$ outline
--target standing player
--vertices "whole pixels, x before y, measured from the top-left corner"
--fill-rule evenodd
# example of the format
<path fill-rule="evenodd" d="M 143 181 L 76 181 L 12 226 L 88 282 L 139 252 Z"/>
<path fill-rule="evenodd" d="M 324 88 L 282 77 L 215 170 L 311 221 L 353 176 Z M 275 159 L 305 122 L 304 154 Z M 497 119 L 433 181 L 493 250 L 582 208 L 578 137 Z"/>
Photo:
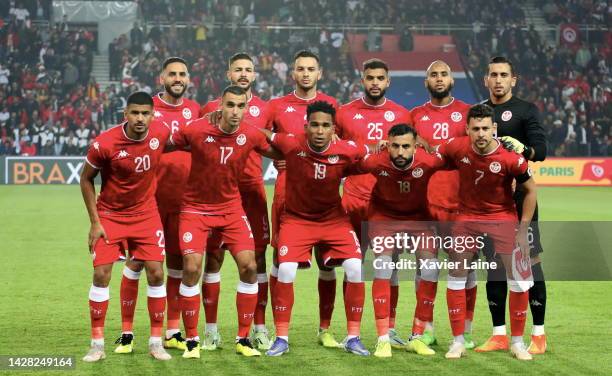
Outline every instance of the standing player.
<path fill-rule="evenodd" d="M 338 112 L 336 132 L 340 138 L 357 142 L 375 144 L 383 139 L 393 124 L 410 122 L 410 113 L 407 109 L 385 97 L 386 90 L 390 86 L 390 81 L 387 64 L 379 59 L 371 59 L 363 62 L 363 73 L 361 81 L 366 95 L 340 107 Z M 361 237 L 362 222 L 367 220 L 369 203 L 373 187 L 376 182 L 376 178 L 368 174 L 363 175 L 351 176 L 346 179 L 343 191 L 342 202 L 343 207 L 347 212 L 354 229 L 358 236 L 365 251 L 368 243 L 367 238 Z M 393 271 L 393 275 L 391 279 L 391 294 L 390 303 L 389 336 L 392 345 L 401 348 L 406 344 L 397 334 L 395 328 L 395 321 L 399 292 L 399 280 L 397 276 L 397 271 Z"/>
<path fill-rule="evenodd" d="M 493 109 L 482 103 L 470 108 L 467 118 L 467 137 L 455 138 L 440 146 L 439 153 L 460 171 L 460 214 L 452 231 L 455 239 L 472 237 L 474 241 L 465 240 L 463 249 L 456 246 L 449 253 L 449 258 L 458 267 L 449 269 L 447 296 L 448 311 L 454 340 L 445 357 L 451 359 L 460 358 L 466 354 L 465 342 L 466 288 L 468 269 L 465 265 L 473 259 L 474 255 L 484 244 L 481 237 L 487 236 L 492 242 L 498 255 L 506 269 L 506 279 L 510 289 L 509 307 L 511 323 L 511 353 L 520 360 L 533 359 L 523 341 L 523 336 L 529 295 L 528 290 L 533 284 L 529 259 L 528 228 L 536 207 L 536 186 L 525 158 L 515 152 L 506 150 L 494 136 L 497 127 L 493 120 Z M 512 195 L 514 179 L 525 192 L 521 218 L 517 228 L 516 207 Z"/>
<path fill-rule="evenodd" d="M 219 126 L 214 126 L 205 118 L 201 118 L 178 130 L 172 137 L 173 144 L 179 149 L 190 148 L 192 156 L 192 166 L 183 198 L 179 220 L 180 248 L 183 255 L 183 278 L 179 289 L 182 314 L 186 332 L 186 348 L 183 358 L 200 358 L 200 347 L 197 327 L 200 308 L 200 289 L 198 285 L 201 274 L 203 254 L 209 233 L 213 231 L 219 234 L 234 258 L 238 267 L 240 281 L 238 285 L 236 299 L 238 318 L 238 331 L 236 339 L 236 352 L 245 356 L 260 356 L 259 352 L 253 348 L 248 338 L 249 331 L 257 303 L 256 267 L 253 237 L 248 220 L 243 210 L 238 187 L 239 180 L 251 151 L 255 150 L 270 157 L 276 157 L 263 135 L 255 128 L 241 123 L 247 107 L 246 91 L 237 86 L 229 86 L 223 91 L 221 108 L 222 116 Z"/>
<path fill-rule="evenodd" d="M 282 97 L 274 99 L 269 102 L 269 121 L 268 128 L 278 133 L 284 133 L 303 134 L 307 106 L 316 101 L 325 101 L 337 108 L 337 103 L 334 98 L 317 91 L 317 84 L 322 75 L 322 71 L 317 54 L 303 50 L 295 53 L 292 76 L 296 84 L 294 91 Z M 323 346 L 332 348 L 340 346 L 329 330 L 335 300 L 336 286 L 335 271 L 322 265 L 319 253 L 315 249 L 315 254 L 319 270 L 318 288 L 319 298 L 320 322 L 318 340 Z M 280 226 L 279 219 L 285 205 L 285 174 L 284 161 L 280 161 L 275 165 L 279 171 L 275 186 L 272 208 L 272 239 L 271 243 L 274 248 L 275 259 L 278 251 L 277 240 Z M 270 274 L 270 291 L 274 302 L 274 288 L 277 278 L 278 268 L 273 264 Z"/>
<path fill-rule="evenodd" d="M 423 223 L 418 221 L 427 221 L 429 217 L 426 198 L 428 183 L 435 172 L 444 166 L 442 158 L 427 153 L 423 150 L 416 150 L 417 132 L 406 124 L 395 124 L 388 132 L 387 152 L 368 156 L 352 168 L 358 173 L 370 173 L 375 179 L 368 210 L 368 237 L 372 241 L 375 258 L 374 264 L 375 276 L 372 287 L 372 295 L 378 338 L 374 355 L 378 357 L 391 357 L 391 348 L 389 330 L 390 307 L 388 302 L 391 298 L 390 281 L 393 269 L 384 267 L 385 263 L 390 263 L 398 251 L 395 247 L 389 249 L 381 245 L 386 237 L 395 237 L 397 233 L 408 232 L 414 236 L 420 236 L 425 240 L 427 236 L 434 237 L 434 232 L 427 222 Z M 421 355 L 434 355 L 434 351 L 421 341 L 420 337 L 423 333 L 424 326 L 420 326 L 420 331 L 413 330 L 413 336 L 408 344 L 407 349 Z M 425 251 L 434 252 L 427 243 L 415 250 L 418 255 Z"/>
<path fill-rule="evenodd" d="M 546 156 L 546 140 L 545 132 L 539 121 L 539 113 L 536 105 L 513 96 L 512 89 L 516 84 L 517 78 L 511 62 L 504 57 L 494 57 L 490 61 L 485 79 L 485 86 L 489 89 L 490 97 L 485 103 L 493 107 L 495 114 L 494 121 L 498 125 L 497 134 L 503 142 L 512 146 L 513 150 L 523 155 L 526 160 L 533 161 L 543 161 Z M 529 230 L 532 235 L 531 252 L 531 265 L 534 278 L 534 285 L 529 292 L 529 301 L 533 319 L 533 326 L 529 351 L 533 354 L 543 354 L 546 350 L 546 337 L 544 329 L 544 325 L 546 302 L 546 285 L 539 255 L 543 250 L 540 240 L 537 205 Z M 503 278 L 504 269 L 495 270 L 489 270 L 487 286 L 487 296 L 493 323 L 493 335 L 481 346 L 477 350 L 482 352 L 508 349 L 505 324 L 505 308 L 507 292 L 507 286 Z M 519 219 L 523 214 L 522 209 L 525 192 L 518 186 L 514 194 Z M 489 252 L 487 256 L 491 260 L 494 256 Z"/>
<path fill-rule="evenodd" d="M 441 144 L 454 137 L 465 136 L 465 120 L 470 106 L 451 95 L 454 84 L 451 69 L 445 61 L 436 60 L 430 64 L 427 69 L 424 84 L 430 95 L 430 101 L 411 110 L 411 122 L 417 131 L 420 137 L 433 147 Z M 441 235 L 448 235 L 452 224 L 456 219 L 459 203 L 457 187 L 459 183 L 459 171 L 437 171 L 429 182 L 427 196 L 431 220 L 438 222 L 438 229 Z M 433 315 L 439 272 L 436 268 L 419 270 L 416 276 L 416 291 L 417 303 L 413 325 L 413 335 L 421 331 L 421 326 L 425 326 L 421 340 L 429 346 L 437 342 L 434 335 Z M 476 271 L 471 271 L 468 275 L 468 281 L 466 287 L 467 304 L 466 319 L 466 348 L 470 349 L 474 347 L 474 343 L 471 337 L 471 328 L 476 298 Z M 437 260 L 437 253 L 421 252 L 423 257 L 432 261 Z M 433 266 L 438 263 L 427 261 L 423 261 Z"/>
<path fill-rule="evenodd" d="M 81 191 L 90 218 L 89 249 L 93 259 L 94 271 L 93 282 L 89 294 L 92 340 L 90 350 L 83 360 L 87 362 L 94 362 L 105 358 L 104 345 L 104 323 L 109 301 L 109 286 L 113 263 L 121 258 L 126 246 L 130 251 L 131 259 L 144 263 L 148 281 L 148 306 L 151 325 L 151 336 L 149 340 L 150 353 L 155 359 L 166 360 L 171 358 L 162 346 L 161 338 L 166 300 L 166 291 L 163 283 L 164 233 L 155 201 L 156 175 L 165 145 L 170 135 L 170 129 L 159 122 L 153 121 L 153 101 L 150 95 L 144 92 L 135 92 L 129 96 L 124 114 L 126 122 L 108 130 L 96 138 L 89 149 L 81 176 Z M 102 177 L 102 187 L 97 203 L 94 182 L 99 172 Z"/>
<path fill-rule="evenodd" d="M 166 263 L 168 270 L 166 286 L 167 296 L 167 326 L 164 347 L 185 350 L 185 342 L 180 332 L 180 308 L 178 304 L 178 292 L 182 276 L 182 257 L 180 253 L 178 237 L 178 218 L 183 190 L 186 185 L 191 163 L 191 155 L 185 151 L 177 151 L 162 155 L 158 172 L 156 197 L 166 239 Z M 183 96 L 190 82 L 187 64 L 181 57 L 170 57 L 164 61 L 159 79 L 165 90 L 153 97 L 155 119 L 167 125 L 173 133 L 198 116 L 199 104 Z M 120 292 L 122 323 L 122 333 L 119 346 L 115 349 L 115 353 L 131 353 L 133 349 L 133 321 L 138 292 L 138 282 L 143 265 L 139 262 L 129 260 L 126 264 L 123 273 Z"/>
<path fill-rule="evenodd" d="M 325 267 L 343 266 L 347 282 L 344 296 L 348 335 L 344 348 L 349 352 L 359 355 L 370 355 L 359 338 L 364 299 L 364 284 L 361 274 L 361 252 L 359 242 L 342 208 L 339 190 L 342 178 L 347 172 L 347 167 L 367 154 L 367 146 L 341 140 L 333 143 L 335 109 L 329 102 L 317 101 L 307 106 L 307 123 L 304 127 L 306 134 L 273 133 L 265 130 L 272 145 L 282 152 L 286 160 L 286 174 L 288 194 L 282 216 L 278 241 L 278 279 L 276 283 L 273 310 L 277 337 L 266 355 L 279 356 L 289 351 L 288 332 L 294 298 L 293 284 L 298 266 L 309 267 L 313 247 L 318 246 Z"/>
<path fill-rule="evenodd" d="M 265 325 L 265 314 L 268 296 L 268 281 L 266 273 L 266 263 L 265 252 L 270 238 L 266 194 L 263 182 L 262 163 L 261 156 L 256 152 L 251 152 L 242 175 L 239 181 L 239 187 L 242 203 L 253 232 L 255 243 L 255 254 L 257 266 L 258 297 L 254 320 L 254 331 L 251 339 L 255 347 L 261 350 L 268 350 L 271 345 Z M 203 278 L 202 291 L 206 320 L 206 328 L 202 348 L 206 350 L 212 350 L 216 349 L 221 340 L 217 327 L 217 312 L 220 289 L 220 271 L 224 258 L 224 253 L 218 249 L 212 249 L 209 245 L 206 255 L 205 270 Z M 255 72 L 252 58 L 247 53 L 238 53 L 229 58 L 227 78 L 231 83 L 244 89 L 247 96 L 248 109 L 244 116 L 244 122 L 256 128 L 265 128 L 267 124 L 267 103 L 252 92 L 252 85 L 255 79 Z M 218 110 L 221 104 L 221 97 L 206 104 L 200 111 L 200 116 Z"/>

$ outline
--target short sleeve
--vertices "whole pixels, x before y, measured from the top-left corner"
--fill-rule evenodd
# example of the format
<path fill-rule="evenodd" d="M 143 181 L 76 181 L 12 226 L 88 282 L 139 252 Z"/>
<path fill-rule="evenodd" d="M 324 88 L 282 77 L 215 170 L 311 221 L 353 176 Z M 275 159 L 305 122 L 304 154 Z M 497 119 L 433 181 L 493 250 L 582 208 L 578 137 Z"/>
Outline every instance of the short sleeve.
<path fill-rule="evenodd" d="M 276 148 L 284 154 L 287 154 L 297 146 L 297 140 L 293 134 L 277 133 L 273 133 L 272 137 L 269 143 Z"/>
<path fill-rule="evenodd" d="M 195 123 L 191 123 L 186 126 L 180 128 L 170 136 L 170 140 L 173 145 L 178 149 L 185 149 L 190 145 L 189 140 L 189 134 L 192 132 L 193 126 L 190 126 Z"/>
<path fill-rule="evenodd" d="M 254 149 L 259 152 L 264 152 L 270 148 L 270 144 L 268 142 L 266 137 L 262 132 L 257 130 L 253 128 L 252 136 L 254 141 Z"/>
<path fill-rule="evenodd" d="M 512 152 L 508 154 L 508 161 L 510 174 L 515 177 L 523 175 L 529 170 L 528 163 L 524 157 L 516 153 Z"/>
<path fill-rule="evenodd" d="M 88 152 L 86 158 L 86 162 L 91 166 L 96 169 L 101 169 L 105 164 L 106 159 L 108 154 L 101 143 L 96 139 L 89 147 Z"/>

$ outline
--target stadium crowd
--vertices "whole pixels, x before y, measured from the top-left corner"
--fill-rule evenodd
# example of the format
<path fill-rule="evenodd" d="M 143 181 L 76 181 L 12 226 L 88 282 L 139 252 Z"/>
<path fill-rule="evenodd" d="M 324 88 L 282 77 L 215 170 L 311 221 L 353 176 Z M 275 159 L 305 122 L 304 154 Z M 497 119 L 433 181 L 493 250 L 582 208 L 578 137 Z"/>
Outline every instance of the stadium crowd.
<path fill-rule="evenodd" d="M 157 90 L 157 77 L 161 63 L 166 56 L 179 55 L 189 60 L 192 83 L 186 96 L 204 104 L 217 95 L 227 82 L 225 76 L 227 57 L 237 51 L 245 51 L 255 58 L 258 74 L 255 90 L 265 100 L 293 90 L 290 75 L 292 53 L 306 47 L 321 56 L 325 74 L 319 89 L 345 103 L 360 96 L 359 74 L 351 61 L 346 31 L 330 27 L 314 31 L 277 30 L 238 27 L 243 25 L 282 22 L 294 25 L 314 23 L 397 24 L 397 33 L 411 33 L 404 25 L 410 23 L 474 23 L 474 31 L 453 33 L 467 69 L 475 78 L 475 87 L 483 98 L 487 93 L 478 77 L 483 77 L 488 57 L 502 53 L 514 61 L 519 75 L 517 95 L 538 105 L 550 144 L 550 154 L 556 156 L 604 156 L 612 154 L 610 57 L 611 33 L 606 31 L 592 33 L 590 41 L 573 50 L 562 46 L 545 45 L 534 28 L 527 28 L 521 2 L 467 0 L 458 2 L 399 1 L 373 7 L 370 0 L 339 2 L 323 0 L 304 2 L 269 0 L 265 3 L 249 1 L 220 2 L 207 0 L 170 2 L 164 0 L 140 1 L 141 18 L 149 21 L 145 25 L 135 24 L 131 31 L 115 39 L 109 46 L 110 78 L 121 82 L 101 92 L 91 73 L 95 36 L 91 32 L 62 23 L 47 25 L 29 22 L 30 19 L 49 19 L 49 1 L 5 1 L 0 7 L 0 132 L 0 155 L 82 155 L 90 141 L 102 130 L 120 121 L 127 94 L 139 89 L 151 92 Z M 590 9 L 576 1 L 550 3 L 542 9 L 549 22 L 586 22 L 605 25 L 608 15 L 599 2 L 593 2 Z M 394 15 L 393 19 L 382 19 L 386 13 Z M 486 25 L 505 25 L 491 30 Z M 175 21 L 188 22 L 177 27 Z M 224 21 L 225 27 L 213 26 Z"/>

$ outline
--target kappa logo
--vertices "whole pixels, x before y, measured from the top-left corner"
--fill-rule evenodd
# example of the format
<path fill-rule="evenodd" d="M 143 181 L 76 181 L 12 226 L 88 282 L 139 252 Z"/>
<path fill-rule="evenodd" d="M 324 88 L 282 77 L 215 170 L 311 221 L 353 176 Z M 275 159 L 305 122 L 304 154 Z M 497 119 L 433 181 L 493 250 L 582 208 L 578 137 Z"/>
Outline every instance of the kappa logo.
<path fill-rule="evenodd" d="M 359 113 L 358 113 L 354 115 L 353 119 L 355 120 L 359 120 L 364 119 L 363 115 L 362 115 Z"/>
<path fill-rule="evenodd" d="M 260 111 L 259 107 L 255 106 L 250 106 L 249 109 L 249 114 L 254 117 L 258 117 L 260 115 Z"/>
<path fill-rule="evenodd" d="M 182 238 L 185 243 L 188 243 L 192 241 L 193 237 L 192 233 L 188 232 L 185 232 Z"/>
<path fill-rule="evenodd" d="M 512 112 L 508 110 L 507 110 L 502 113 L 501 118 L 504 121 L 509 121 L 512 117 Z"/>
<path fill-rule="evenodd" d="M 346 142 L 353 147 L 356 147 L 357 145 L 354 141 L 350 140 L 351 141 Z"/>
<path fill-rule="evenodd" d="M 386 121 L 391 122 L 395 120 L 395 114 L 391 111 L 387 111 L 384 113 L 384 117 Z"/>
<path fill-rule="evenodd" d="M 94 149 L 99 151 L 99 142 L 94 142 L 93 145 Z"/>
<path fill-rule="evenodd" d="M 247 140 L 245 135 L 244 134 L 240 134 L 236 139 L 236 143 L 240 146 L 244 145 L 245 144 Z"/>
<path fill-rule="evenodd" d="M 462 120 L 462 114 L 459 112 L 453 112 L 451 115 L 451 120 L 455 122 L 458 122 Z"/>
<path fill-rule="evenodd" d="M 161 117 L 162 115 L 160 111 L 154 111 L 154 117 L 157 118 Z"/>
<path fill-rule="evenodd" d="M 307 155 L 304 151 L 300 151 L 297 155 L 300 157 L 306 157 Z"/>
<path fill-rule="evenodd" d="M 208 136 L 205 140 L 206 143 L 210 143 L 215 142 L 215 140 L 212 136 Z"/>
<path fill-rule="evenodd" d="M 183 117 L 188 120 L 191 119 L 192 115 L 191 110 L 188 108 L 184 108 L 182 112 Z"/>
<path fill-rule="evenodd" d="M 125 150 L 121 150 L 118 155 L 118 158 L 125 158 L 129 156 L 129 153 Z"/>
<path fill-rule="evenodd" d="M 159 140 L 156 138 L 152 138 L 149 143 L 150 148 L 153 150 L 157 150 L 160 144 Z"/>
<path fill-rule="evenodd" d="M 518 161 L 518 166 L 521 166 L 525 161 L 524 157 L 520 157 Z"/>
<path fill-rule="evenodd" d="M 467 156 L 463 158 L 460 161 L 464 163 L 465 164 L 466 164 L 470 165 L 471 163 L 468 157 Z"/>
<path fill-rule="evenodd" d="M 420 168 L 417 168 L 412 171 L 412 175 L 414 178 L 418 178 L 422 177 L 424 173 L 423 169 L 419 167 Z"/>
<path fill-rule="evenodd" d="M 428 121 L 431 119 L 427 116 L 429 115 L 424 115 L 421 119 L 421 121 Z"/>
<path fill-rule="evenodd" d="M 384 170 L 382 170 L 379 174 L 379 176 L 389 177 L 390 176 L 388 172 Z"/>
<path fill-rule="evenodd" d="M 287 113 L 289 113 L 296 112 L 296 111 L 292 106 L 288 106 L 285 111 Z"/>
<path fill-rule="evenodd" d="M 491 163 L 489 167 L 490 171 L 494 173 L 499 173 L 501 170 L 501 165 L 499 162 L 495 161 Z"/>
<path fill-rule="evenodd" d="M 280 256 L 284 256 L 287 255 L 288 251 L 288 247 L 286 246 L 282 246 L 279 250 L 279 254 Z"/>
<path fill-rule="evenodd" d="M 334 164 L 338 162 L 339 158 L 339 156 L 337 155 L 331 155 L 328 157 L 328 161 L 330 164 Z"/>

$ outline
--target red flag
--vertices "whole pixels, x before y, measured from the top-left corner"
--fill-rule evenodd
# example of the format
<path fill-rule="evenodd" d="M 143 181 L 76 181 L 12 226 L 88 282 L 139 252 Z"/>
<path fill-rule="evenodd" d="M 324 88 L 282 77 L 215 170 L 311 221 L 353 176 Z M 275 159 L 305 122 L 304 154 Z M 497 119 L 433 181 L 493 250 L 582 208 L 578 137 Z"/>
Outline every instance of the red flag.
<path fill-rule="evenodd" d="M 560 43 L 565 45 L 572 49 L 578 49 L 580 42 L 580 38 L 578 25 L 574 24 L 560 24 Z"/>
<path fill-rule="evenodd" d="M 589 162 L 585 164 L 582 173 L 581 180 L 586 180 L 599 181 L 605 179 L 612 180 L 612 158 L 608 158 L 601 162 Z"/>

